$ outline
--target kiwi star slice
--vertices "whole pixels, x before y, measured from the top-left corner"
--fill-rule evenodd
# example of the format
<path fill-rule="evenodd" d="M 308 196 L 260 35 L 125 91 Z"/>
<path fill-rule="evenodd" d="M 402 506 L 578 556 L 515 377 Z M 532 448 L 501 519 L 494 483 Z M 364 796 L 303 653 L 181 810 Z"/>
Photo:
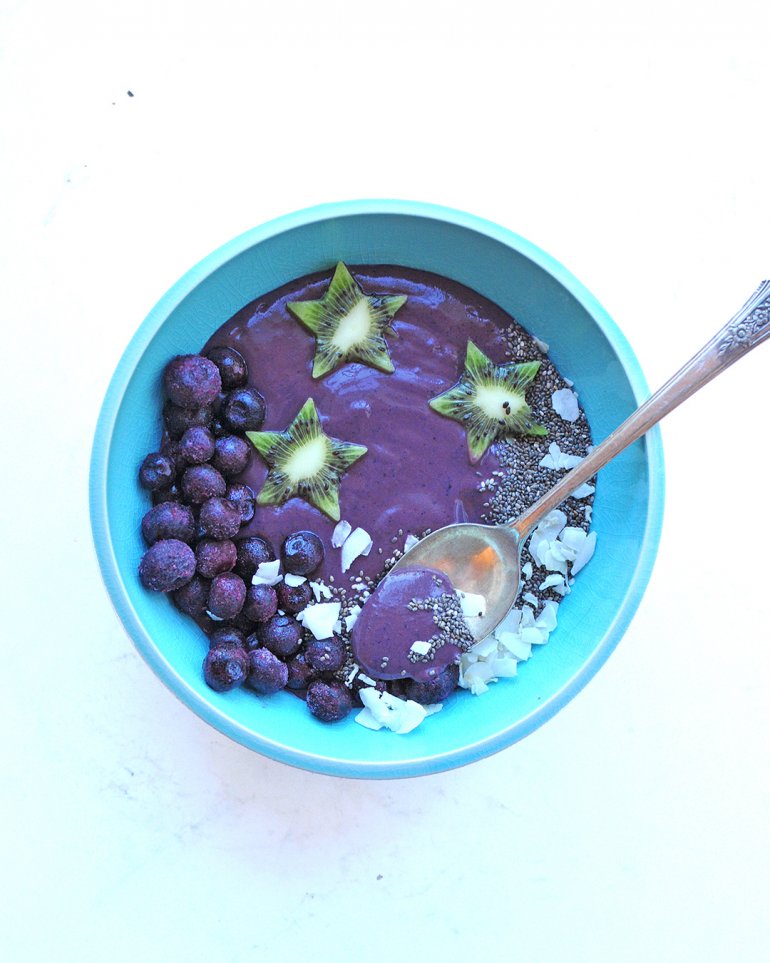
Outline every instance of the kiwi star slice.
<path fill-rule="evenodd" d="M 302 498 L 336 521 L 340 521 L 339 488 L 341 477 L 353 463 L 367 452 L 367 447 L 342 441 L 324 434 L 312 397 L 305 403 L 288 428 L 284 432 L 266 431 L 247 431 L 246 435 L 269 467 L 268 476 L 257 497 L 257 503 L 261 505 L 279 505 L 295 495 Z"/>
<path fill-rule="evenodd" d="M 407 300 L 406 296 L 369 296 L 364 293 L 343 262 L 338 262 L 327 293 L 319 300 L 292 302 L 286 306 L 295 316 L 317 339 L 312 374 L 314 378 L 321 378 L 344 363 L 356 361 L 388 373 L 394 371 L 384 334 L 393 332 L 389 323 Z"/>
<path fill-rule="evenodd" d="M 494 364 L 470 339 L 467 346 L 464 372 L 458 383 L 430 401 L 430 407 L 439 413 L 460 422 L 466 430 L 469 455 L 472 463 L 476 463 L 492 443 L 502 437 L 514 433 L 537 436 L 547 435 L 547 429 L 533 421 L 531 410 L 525 399 L 525 389 L 533 381 L 540 367 L 540 362 Z"/>

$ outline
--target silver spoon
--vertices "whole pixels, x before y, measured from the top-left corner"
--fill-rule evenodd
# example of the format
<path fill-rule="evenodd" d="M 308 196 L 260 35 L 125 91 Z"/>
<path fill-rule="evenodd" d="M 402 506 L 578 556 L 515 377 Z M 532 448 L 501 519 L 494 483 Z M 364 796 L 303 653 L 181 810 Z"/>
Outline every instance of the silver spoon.
<path fill-rule="evenodd" d="M 452 524 L 432 532 L 402 556 L 390 571 L 406 568 L 432 568 L 445 572 L 455 586 L 466 592 L 482 595 L 486 600 L 486 615 L 474 620 L 474 637 L 478 640 L 487 636 L 505 618 L 515 601 L 519 590 L 522 547 L 526 540 L 544 516 L 554 509 L 576 489 L 685 400 L 770 335 L 770 281 L 764 281 L 734 317 L 676 374 L 634 412 L 611 434 L 520 517 L 502 525 L 471 523 Z"/>

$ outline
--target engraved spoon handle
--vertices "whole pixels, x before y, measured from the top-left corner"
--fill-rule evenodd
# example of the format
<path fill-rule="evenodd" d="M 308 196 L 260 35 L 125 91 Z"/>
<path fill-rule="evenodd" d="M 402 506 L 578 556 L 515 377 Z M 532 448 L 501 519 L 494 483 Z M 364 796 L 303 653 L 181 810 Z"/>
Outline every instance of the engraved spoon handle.
<path fill-rule="evenodd" d="M 667 414 L 745 354 L 770 336 L 770 281 L 763 281 L 744 305 L 706 345 L 654 394 L 637 409 L 578 465 L 566 474 L 559 482 L 520 517 L 507 523 L 523 540 L 544 516 L 559 505 L 573 491 L 596 474 L 609 461 L 644 434 Z"/>

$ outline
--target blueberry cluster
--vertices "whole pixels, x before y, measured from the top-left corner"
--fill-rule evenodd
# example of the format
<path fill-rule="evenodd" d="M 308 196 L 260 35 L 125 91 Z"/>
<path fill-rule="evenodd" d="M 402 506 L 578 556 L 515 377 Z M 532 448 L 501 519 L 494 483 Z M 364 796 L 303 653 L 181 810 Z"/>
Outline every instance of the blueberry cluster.
<path fill-rule="evenodd" d="M 247 361 L 232 347 L 215 347 L 204 354 L 175 357 L 165 368 L 163 381 L 167 399 L 163 410 L 164 432 L 161 449 L 146 456 L 139 470 L 139 483 L 152 494 L 153 506 L 143 517 L 140 530 L 148 547 L 139 565 L 139 578 L 146 589 L 169 594 L 177 608 L 194 619 L 209 636 L 209 650 L 202 665 L 205 681 L 213 690 L 224 692 L 245 684 L 263 696 L 284 689 L 305 691 L 308 707 L 317 718 L 329 722 L 343 718 L 352 708 L 351 692 L 332 675 L 346 662 L 345 645 L 339 638 L 304 643 L 302 626 L 294 616 L 313 600 L 307 580 L 300 585 L 251 583 L 260 563 L 276 560 L 275 548 L 261 536 L 238 537 L 241 527 L 255 517 L 255 496 L 250 487 L 235 480 L 248 465 L 252 450 L 242 433 L 263 427 L 266 403 L 259 392 L 249 387 Z M 323 542 L 314 532 L 291 533 L 280 546 L 283 571 L 302 576 L 312 575 L 324 559 Z"/>

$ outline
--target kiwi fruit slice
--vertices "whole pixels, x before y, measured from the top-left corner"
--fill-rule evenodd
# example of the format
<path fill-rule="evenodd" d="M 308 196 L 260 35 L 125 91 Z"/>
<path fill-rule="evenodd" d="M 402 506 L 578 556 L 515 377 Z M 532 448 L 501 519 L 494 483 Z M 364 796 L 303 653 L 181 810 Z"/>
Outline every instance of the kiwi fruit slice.
<path fill-rule="evenodd" d="M 467 345 L 464 371 L 458 383 L 429 402 L 432 409 L 461 423 L 466 431 L 469 456 L 472 463 L 478 462 L 489 446 L 498 439 L 513 433 L 534 436 L 547 435 L 547 428 L 534 422 L 531 410 L 525 399 L 525 390 L 538 373 L 540 362 L 494 364 L 470 339 Z"/>
<path fill-rule="evenodd" d="M 327 435 L 323 431 L 313 399 L 309 398 L 289 426 L 284 432 L 266 431 L 246 431 L 246 435 L 269 467 L 267 478 L 256 499 L 258 505 L 278 505 L 295 496 L 303 498 L 335 521 L 340 521 L 339 490 L 341 477 L 353 463 L 367 452 L 367 447 L 342 441 Z"/>
<path fill-rule="evenodd" d="M 367 296 L 342 262 L 338 262 L 328 289 L 323 299 L 288 303 L 287 308 L 317 338 L 312 372 L 313 378 L 320 378 L 347 362 L 359 362 L 387 373 L 394 371 L 384 334 L 395 334 L 390 321 L 407 300 L 406 296 Z"/>

